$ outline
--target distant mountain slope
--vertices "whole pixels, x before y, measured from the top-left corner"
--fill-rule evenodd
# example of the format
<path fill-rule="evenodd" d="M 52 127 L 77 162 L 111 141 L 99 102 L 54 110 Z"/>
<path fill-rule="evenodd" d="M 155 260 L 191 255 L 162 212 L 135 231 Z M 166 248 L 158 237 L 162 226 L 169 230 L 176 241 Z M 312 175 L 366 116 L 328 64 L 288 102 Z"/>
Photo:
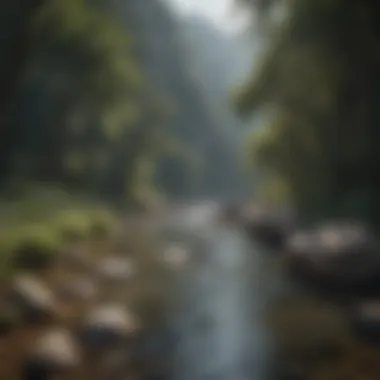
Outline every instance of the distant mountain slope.
<path fill-rule="evenodd" d="M 198 15 L 192 15 L 182 19 L 182 32 L 184 39 L 187 44 L 187 52 L 193 66 L 195 64 L 195 70 L 205 77 L 201 79 L 207 79 L 207 85 L 211 85 L 212 88 L 217 89 L 227 95 L 229 89 L 243 79 L 251 68 L 253 56 L 253 50 L 250 44 L 246 44 L 242 35 L 237 35 L 229 34 L 217 28 L 207 20 Z"/>
<path fill-rule="evenodd" d="M 137 57 L 146 82 L 160 93 L 165 94 L 175 102 L 176 113 L 169 122 L 172 132 L 188 147 L 192 149 L 196 157 L 203 162 L 203 171 L 197 184 L 175 159 L 163 162 L 158 172 L 158 180 L 170 195 L 178 197 L 195 197 L 199 196 L 220 197 L 230 196 L 240 187 L 236 169 L 238 130 L 235 126 L 240 124 L 231 111 L 225 112 L 229 105 L 229 94 L 228 89 L 237 79 L 246 63 L 242 58 L 238 63 L 236 57 L 243 57 L 243 47 L 236 56 L 236 40 L 230 41 L 202 20 L 196 18 L 178 19 L 164 2 L 160 0 L 88 0 L 101 6 L 105 6 L 115 12 L 133 37 Z M 236 68 L 231 72 L 231 63 Z"/>
<path fill-rule="evenodd" d="M 253 49 L 251 44 L 245 43 L 243 35 L 232 35 L 218 29 L 205 19 L 199 16 L 192 15 L 187 17 L 183 18 L 181 25 L 183 38 L 185 42 L 185 52 L 191 72 L 197 83 L 207 96 L 208 100 L 223 119 L 227 119 L 228 123 L 240 124 L 235 115 L 231 103 L 231 91 L 240 83 L 244 80 L 251 68 L 253 57 Z"/>
<path fill-rule="evenodd" d="M 234 112 L 232 101 L 233 90 L 244 81 L 252 68 L 255 49 L 251 41 L 247 44 L 245 34 L 231 34 L 219 29 L 207 20 L 198 15 L 190 15 L 182 19 L 181 26 L 181 32 L 185 47 L 186 60 L 194 80 L 205 95 L 205 99 L 214 119 L 222 129 L 230 142 L 231 153 L 235 158 L 231 165 L 237 165 L 231 170 L 239 171 L 239 162 L 241 158 L 242 146 L 247 129 Z M 241 178 L 236 180 L 242 182 Z"/>

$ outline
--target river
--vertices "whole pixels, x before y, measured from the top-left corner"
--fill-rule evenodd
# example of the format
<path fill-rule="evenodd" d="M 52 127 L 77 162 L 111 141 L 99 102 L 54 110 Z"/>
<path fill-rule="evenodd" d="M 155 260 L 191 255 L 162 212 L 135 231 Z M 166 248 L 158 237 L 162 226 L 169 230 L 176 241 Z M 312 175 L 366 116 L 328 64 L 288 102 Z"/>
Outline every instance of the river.
<path fill-rule="evenodd" d="M 273 281 L 273 275 L 268 275 L 268 260 L 258 246 L 254 246 L 241 231 L 233 226 L 217 222 L 215 207 L 201 205 L 184 208 L 166 221 L 165 230 L 168 243 L 178 242 L 186 244 L 192 254 L 192 263 L 178 275 L 175 288 L 178 305 L 177 313 L 173 318 L 172 325 L 176 327 L 177 343 L 175 353 L 175 380 L 242 380 L 246 379 L 259 380 L 267 378 L 271 359 L 270 339 L 264 328 L 263 319 L 263 312 L 271 299 L 281 287 L 281 283 Z"/>

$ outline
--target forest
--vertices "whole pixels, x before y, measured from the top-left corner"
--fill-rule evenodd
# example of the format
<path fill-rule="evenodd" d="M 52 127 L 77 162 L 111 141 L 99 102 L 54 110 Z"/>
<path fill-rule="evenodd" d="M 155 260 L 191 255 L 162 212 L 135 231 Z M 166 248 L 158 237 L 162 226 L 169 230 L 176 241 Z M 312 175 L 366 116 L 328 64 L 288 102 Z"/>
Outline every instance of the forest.
<path fill-rule="evenodd" d="M 222 196 L 225 184 L 239 181 L 236 175 L 237 148 L 230 143 L 229 136 L 223 131 L 186 63 L 179 25 L 166 6 L 157 1 L 144 5 L 131 1 L 101 1 L 62 0 L 31 2 L 16 1 L 6 6 L 2 24 L 6 43 L 2 44 L 2 92 L 1 111 L 2 117 L 1 140 L 1 189 L 20 189 L 36 183 L 58 186 L 72 193 L 80 193 L 121 206 L 155 202 L 166 197 L 177 199 L 205 196 Z M 225 168 L 222 173 L 213 167 L 214 162 Z"/>
<path fill-rule="evenodd" d="M 238 1 L 236 6 L 259 15 L 256 37 L 252 37 L 251 46 L 223 41 L 218 50 L 231 49 L 229 57 L 221 55 L 213 63 L 220 73 L 204 65 L 206 48 L 199 44 L 197 34 L 206 39 L 214 34 L 202 25 L 202 20 L 187 20 L 180 25 L 166 5 L 157 0 L 145 5 L 131 1 L 81 0 L 34 1 L 25 6 L 22 0 L 5 5 L 2 24 L 1 99 L 1 155 L 0 182 L 4 196 L 36 183 L 57 186 L 75 194 L 82 194 L 119 205 L 142 204 L 170 198 L 228 197 L 255 194 L 263 201 L 293 204 L 307 219 L 314 220 L 332 216 L 363 218 L 374 225 L 378 225 L 377 134 L 377 8 L 369 0 L 346 3 L 342 1 Z M 240 175 L 242 148 L 252 164 L 251 174 Z M 237 114 L 222 112 L 229 92 L 235 103 Z M 242 119 L 260 114 L 260 122 L 250 129 Z M 252 47 L 257 44 L 258 36 L 266 42 L 261 55 Z M 250 55 L 256 56 L 252 75 L 244 75 L 251 64 Z M 229 72 L 229 78 L 222 84 L 221 78 Z M 253 172 L 257 181 L 249 181 Z"/>
<path fill-rule="evenodd" d="M 221 197 L 228 184 L 234 183 L 237 190 L 244 182 L 238 174 L 241 145 L 248 146 L 247 153 L 260 180 L 244 192 L 264 194 L 268 201 L 291 202 L 310 220 L 331 216 L 352 216 L 378 223 L 376 110 L 377 68 L 377 10 L 370 1 L 345 3 L 337 1 L 241 1 L 237 3 L 249 12 L 260 12 L 260 38 L 267 41 L 261 55 L 247 44 L 230 51 L 240 58 L 240 65 L 250 66 L 249 55 L 255 54 L 254 73 L 244 79 L 245 69 L 230 74 L 229 82 L 221 86 L 220 77 L 239 61 L 220 56 L 219 62 L 225 61 L 225 68 L 215 60 L 219 73 L 196 61 L 207 49 L 193 42 L 211 32 L 201 27 L 201 20 L 189 20 L 181 27 L 167 7 L 157 0 L 146 6 L 130 1 L 32 1 L 24 8 L 19 0 L 7 5 L 4 12 L 2 54 L 1 127 L 1 188 L 19 188 L 29 183 L 48 183 L 120 204 L 139 203 L 158 198 Z M 254 125 L 246 143 L 241 122 L 235 115 L 222 113 L 229 87 L 231 95 L 237 92 L 236 111 L 243 117 L 260 113 L 260 125 Z M 186 58 L 189 54 L 194 63 L 190 67 Z M 220 95 L 208 96 L 207 90 Z M 272 17 L 280 9 L 281 17 Z M 199 76 L 212 82 L 199 81 Z M 193 55 L 194 48 L 202 53 Z M 252 37 L 252 47 L 258 38 Z M 241 90 L 233 87 L 238 82 Z"/>
<path fill-rule="evenodd" d="M 254 129 L 250 137 L 250 155 L 263 173 L 262 187 L 273 191 L 262 191 L 279 202 L 290 200 L 310 222 L 331 217 L 349 217 L 363 220 L 374 226 L 379 227 L 379 155 L 378 109 L 379 89 L 379 6 L 373 1 L 321 1 L 317 0 L 299 1 L 242 1 L 246 8 L 261 13 L 259 30 L 269 42 L 247 84 L 243 85 L 237 100 L 237 108 L 241 115 L 250 115 L 253 110 L 264 112 L 263 127 Z"/>
<path fill-rule="evenodd" d="M 198 12 L 179 14 L 166 0 L 16 0 L 3 2 L 0 20 L 0 379 L 13 380 L 87 379 L 238 379 L 277 380 L 378 379 L 380 336 L 380 266 L 379 251 L 380 205 L 380 142 L 378 101 L 380 97 L 380 3 L 370 0 L 234 0 L 229 3 L 231 15 L 237 11 L 249 16 L 251 22 L 238 32 L 228 32 Z"/>

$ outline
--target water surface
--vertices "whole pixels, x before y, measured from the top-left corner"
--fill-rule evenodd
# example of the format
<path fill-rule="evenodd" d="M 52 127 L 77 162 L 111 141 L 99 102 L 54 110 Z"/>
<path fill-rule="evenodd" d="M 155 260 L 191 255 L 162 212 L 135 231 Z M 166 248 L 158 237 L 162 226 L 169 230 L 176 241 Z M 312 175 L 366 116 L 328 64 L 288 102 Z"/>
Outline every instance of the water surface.
<path fill-rule="evenodd" d="M 198 380 L 251 379 L 260 380 L 266 378 L 270 356 L 269 340 L 262 323 L 263 313 L 273 291 L 274 282 L 264 274 L 266 264 L 258 246 L 254 247 L 242 232 L 236 228 L 216 222 L 211 209 L 208 211 L 193 207 L 192 211 L 184 210 L 175 216 L 167 226 L 170 232 L 168 240 L 186 243 L 192 252 L 195 263 L 178 276 L 176 290 L 179 307 L 173 322 L 177 329 L 177 343 L 175 357 L 175 380 Z"/>

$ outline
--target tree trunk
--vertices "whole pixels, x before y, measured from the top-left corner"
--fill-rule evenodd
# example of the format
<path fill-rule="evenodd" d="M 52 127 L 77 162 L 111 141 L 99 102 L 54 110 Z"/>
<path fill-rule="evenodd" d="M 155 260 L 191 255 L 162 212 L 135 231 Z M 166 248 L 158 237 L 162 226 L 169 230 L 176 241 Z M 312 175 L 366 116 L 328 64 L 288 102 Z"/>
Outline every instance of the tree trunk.
<path fill-rule="evenodd" d="M 27 60 L 30 50 L 30 44 L 31 24 L 34 17 L 44 3 L 44 0 L 15 0 L 7 5 L 3 5 L 0 23 L 4 21 L 3 30 L 5 36 L 4 45 L 0 47 L 4 51 L 1 51 L 4 61 L 0 68 L 0 169 L 0 182 L 4 177 L 9 166 L 9 154 L 12 148 L 12 133 L 9 119 L 10 113 L 9 113 L 16 86 Z"/>

